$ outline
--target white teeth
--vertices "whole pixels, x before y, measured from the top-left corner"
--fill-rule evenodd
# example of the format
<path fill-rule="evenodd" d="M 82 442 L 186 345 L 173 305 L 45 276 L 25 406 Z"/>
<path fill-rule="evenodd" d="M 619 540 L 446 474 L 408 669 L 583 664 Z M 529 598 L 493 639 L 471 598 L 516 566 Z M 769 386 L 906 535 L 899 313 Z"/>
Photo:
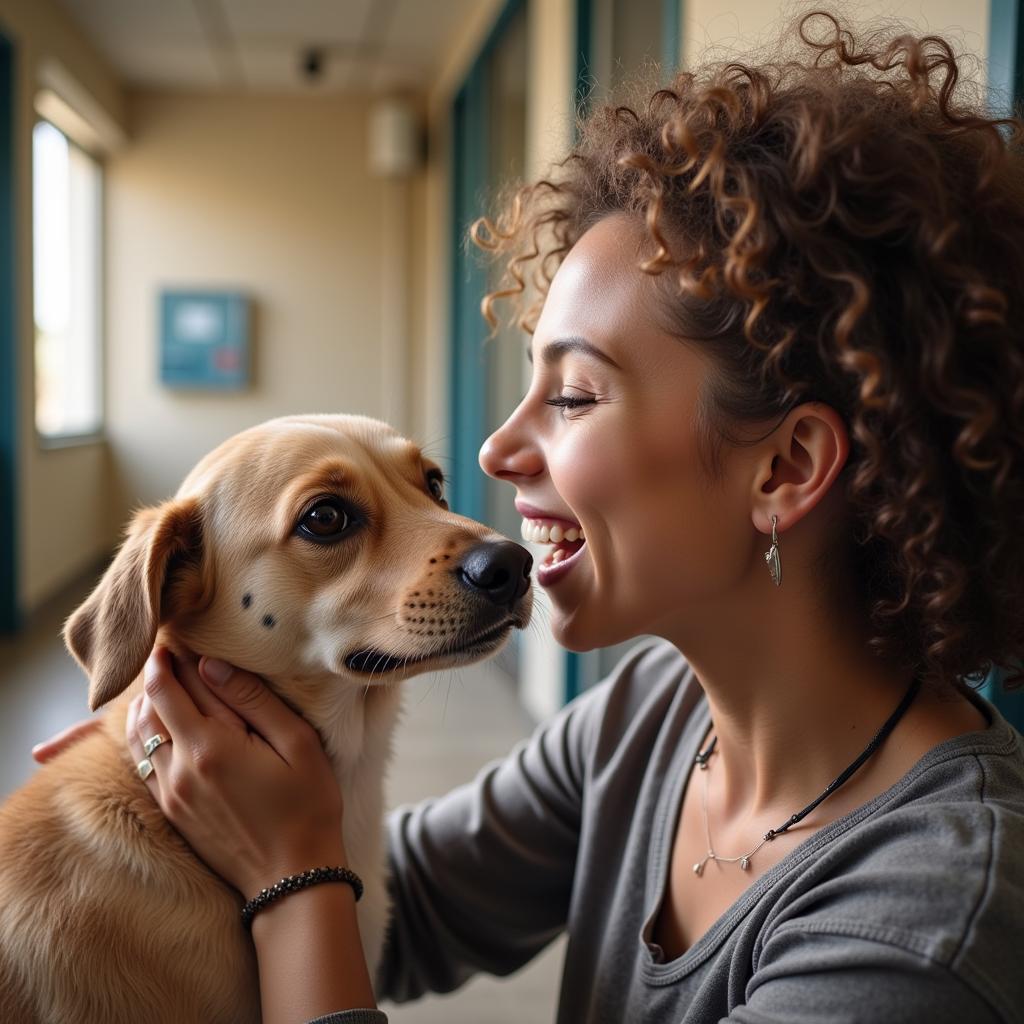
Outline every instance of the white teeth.
<path fill-rule="evenodd" d="M 565 556 L 564 550 L 560 549 L 556 549 L 553 553 L 549 563 L 556 564 L 563 560 Z"/>
<path fill-rule="evenodd" d="M 574 542 L 579 540 L 584 542 L 585 538 L 581 528 L 573 527 L 566 528 L 560 524 L 546 524 L 538 520 L 522 519 L 521 532 L 522 538 L 528 542 L 543 544 L 552 543 L 557 544 L 563 541 Z"/>

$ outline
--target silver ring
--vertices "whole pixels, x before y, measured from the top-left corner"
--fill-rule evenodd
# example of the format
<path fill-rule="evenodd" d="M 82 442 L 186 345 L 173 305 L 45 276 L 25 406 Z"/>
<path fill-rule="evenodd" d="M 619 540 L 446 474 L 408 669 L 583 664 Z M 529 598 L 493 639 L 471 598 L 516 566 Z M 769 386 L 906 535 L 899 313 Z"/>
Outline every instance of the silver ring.
<path fill-rule="evenodd" d="M 164 743 L 169 742 L 168 738 L 163 735 L 158 733 L 146 740 L 143 746 L 145 756 L 148 759 L 157 748 Z"/>
<path fill-rule="evenodd" d="M 137 773 L 142 780 L 146 780 L 154 770 L 154 766 L 148 757 L 140 761 L 137 766 Z"/>

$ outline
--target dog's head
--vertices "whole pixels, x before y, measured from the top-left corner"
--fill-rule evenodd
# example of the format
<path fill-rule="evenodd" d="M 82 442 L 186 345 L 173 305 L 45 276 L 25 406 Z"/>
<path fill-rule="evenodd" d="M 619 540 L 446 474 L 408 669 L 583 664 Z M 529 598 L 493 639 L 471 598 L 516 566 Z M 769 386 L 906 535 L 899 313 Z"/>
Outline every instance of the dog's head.
<path fill-rule="evenodd" d="M 327 675 L 367 684 L 401 679 L 425 670 L 472 662 L 498 650 L 514 628 L 527 625 L 532 601 L 529 553 L 480 524 L 450 512 L 444 499 L 442 472 L 418 447 L 379 421 L 353 416 L 305 416 L 276 419 L 231 438 L 199 463 L 172 501 L 137 513 L 119 552 L 93 593 L 70 617 L 64 631 L 67 644 L 90 677 L 89 704 L 94 710 L 122 692 L 140 672 L 162 625 L 191 650 L 221 658 L 274 680 L 318 680 Z"/>

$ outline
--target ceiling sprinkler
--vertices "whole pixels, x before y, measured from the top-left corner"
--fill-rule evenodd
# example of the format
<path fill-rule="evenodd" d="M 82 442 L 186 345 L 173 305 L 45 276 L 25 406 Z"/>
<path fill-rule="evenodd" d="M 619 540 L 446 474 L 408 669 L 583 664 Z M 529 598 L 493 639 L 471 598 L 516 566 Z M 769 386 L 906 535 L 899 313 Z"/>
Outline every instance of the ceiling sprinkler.
<path fill-rule="evenodd" d="M 310 82 L 315 82 L 320 78 L 323 72 L 324 56 L 322 49 L 311 47 L 302 52 L 300 62 L 300 66 L 303 76 Z"/>

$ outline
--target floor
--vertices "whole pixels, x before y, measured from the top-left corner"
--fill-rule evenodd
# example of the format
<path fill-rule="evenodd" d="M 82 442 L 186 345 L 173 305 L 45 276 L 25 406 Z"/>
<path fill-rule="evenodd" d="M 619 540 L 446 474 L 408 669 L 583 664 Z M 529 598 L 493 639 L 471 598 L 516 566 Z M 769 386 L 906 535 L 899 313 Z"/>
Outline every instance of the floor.
<path fill-rule="evenodd" d="M 424 676 L 408 684 L 405 713 L 395 744 L 396 756 L 388 781 L 391 804 L 405 803 L 443 792 L 471 778 L 479 767 L 504 753 L 533 726 L 517 701 L 511 681 L 494 665 L 479 665 L 463 671 Z M 84 587 L 70 592 L 42 612 L 22 635 L 13 639 L 0 637 L 0 800 L 24 782 L 32 772 L 31 746 L 88 714 L 85 679 L 59 640 L 62 621 L 86 594 Z M 564 945 L 560 940 L 524 969 L 507 979 L 475 978 L 453 995 L 428 998 L 405 1006 L 384 1005 L 392 1024 L 501 1024 L 524 1021 L 541 1022 L 553 1019 Z"/>

